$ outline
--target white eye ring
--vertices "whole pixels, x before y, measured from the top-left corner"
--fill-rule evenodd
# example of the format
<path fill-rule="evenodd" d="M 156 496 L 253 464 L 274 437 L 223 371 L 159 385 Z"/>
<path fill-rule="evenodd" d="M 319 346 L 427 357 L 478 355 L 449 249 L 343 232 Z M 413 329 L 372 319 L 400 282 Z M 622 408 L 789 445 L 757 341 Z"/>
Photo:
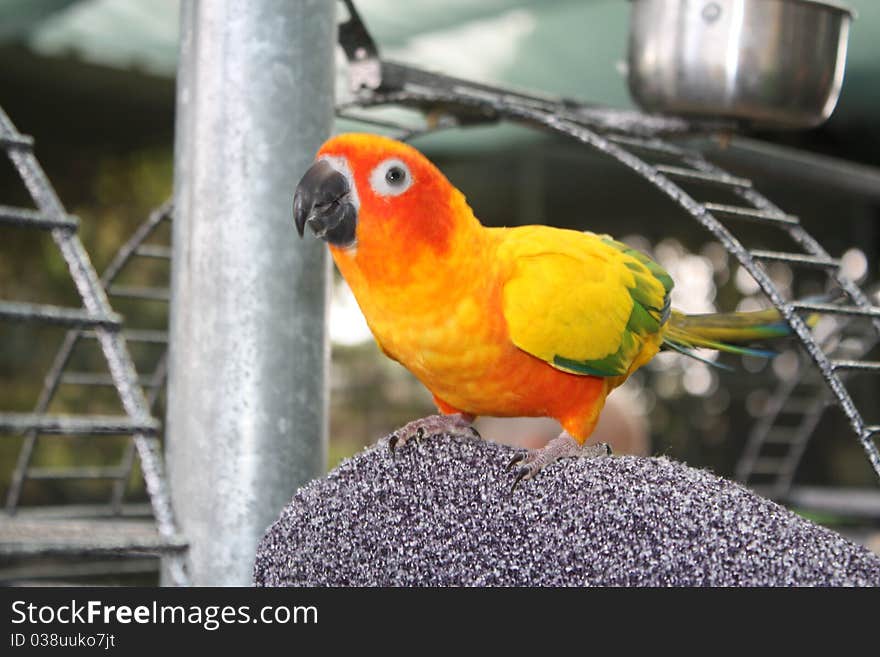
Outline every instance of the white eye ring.
<path fill-rule="evenodd" d="M 380 196 L 397 196 L 408 190 L 413 182 L 413 177 L 407 165 L 399 159 L 391 158 L 380 163 L 371 173 L 369 179 L 372 190 Z"/>

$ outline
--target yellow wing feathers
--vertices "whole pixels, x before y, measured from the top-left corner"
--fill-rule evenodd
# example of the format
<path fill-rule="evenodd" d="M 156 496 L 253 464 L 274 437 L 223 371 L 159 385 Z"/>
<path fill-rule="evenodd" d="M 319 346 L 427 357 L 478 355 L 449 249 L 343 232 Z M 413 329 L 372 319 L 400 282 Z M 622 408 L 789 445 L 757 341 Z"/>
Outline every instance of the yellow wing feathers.
<path fill-rule="evenodd" d="M 672 283 L 667 274 L 645 256 L 606 236 L 538 226 L 528 226 L 508 230 L 499 252 L 502 258 L 514 263 L 511 273 L 503 288 L 502 307 L 512 341 L 519 348 L 564 371 L 599 376 L 619 376 L 627 373 L 633 365 L 639 366 L 655 354 L 662 340 L 661 329 L 669 314 L 668 296 Z"/>

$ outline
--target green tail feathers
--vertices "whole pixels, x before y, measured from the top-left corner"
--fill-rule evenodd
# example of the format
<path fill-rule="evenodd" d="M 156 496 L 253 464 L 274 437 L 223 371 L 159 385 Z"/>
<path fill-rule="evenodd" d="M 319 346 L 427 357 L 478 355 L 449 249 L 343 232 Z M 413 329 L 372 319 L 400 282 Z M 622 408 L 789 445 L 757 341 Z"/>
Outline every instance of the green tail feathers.
<path fill-rule="evenodd" d="M 790 335 L 791 329 L 776 309 L 758 311 L 692 315 L 686 315 L 676 311 L 672 312 L 664 337 L 664 346 L 699 360 L 704 360 L 691 351 L 697 348 L 706 348 L 741 355 L 747 355 L 770 358 L 777 354 L 771 350 L 742 346 L 742 344 Z M 808 324 L 815 324 L 815 318 L 809 318 Z"/>

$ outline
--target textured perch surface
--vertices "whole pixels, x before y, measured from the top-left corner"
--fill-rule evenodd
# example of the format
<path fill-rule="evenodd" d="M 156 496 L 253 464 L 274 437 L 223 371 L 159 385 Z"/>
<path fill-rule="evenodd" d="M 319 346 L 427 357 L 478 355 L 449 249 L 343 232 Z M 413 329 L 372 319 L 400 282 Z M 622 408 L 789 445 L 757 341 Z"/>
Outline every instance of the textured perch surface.
<path fill-rule="evenodd" d="M 503 470 L 515 450 L 490 442 L 446 436 L 437 436 L 389 452 L 386 438 L 301 489 L 263 537 L 255 562 L 255 584 L 264 586 L 533 585 L 685 585 L 758 586 L 781 585 L 880 585 L 880 557 L 830 531 L 806 520 L 732 482 L 665 458 L 614 457 L 564 460 L 550 466 L 511 493 L 512 474 Z"/>

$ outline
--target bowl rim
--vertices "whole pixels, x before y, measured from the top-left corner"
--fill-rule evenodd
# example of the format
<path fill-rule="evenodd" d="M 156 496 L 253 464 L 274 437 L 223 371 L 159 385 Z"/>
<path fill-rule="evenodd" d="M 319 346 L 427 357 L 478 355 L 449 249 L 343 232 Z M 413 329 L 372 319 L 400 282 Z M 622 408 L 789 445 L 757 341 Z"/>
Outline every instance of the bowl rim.
<path fill-rule="evenodd" d="M 836 0 L 778 0 L 782 2 L 791 2 L 815 5 L 820 7 L 839 11 L 848 14 L 851 19 L 858 19 L 858 12 L 853 8 L 843 3 Z M 641 0 L 627 0 L 634 3 Z M 760 2 L 764 0 L 756 0 Z"/>

